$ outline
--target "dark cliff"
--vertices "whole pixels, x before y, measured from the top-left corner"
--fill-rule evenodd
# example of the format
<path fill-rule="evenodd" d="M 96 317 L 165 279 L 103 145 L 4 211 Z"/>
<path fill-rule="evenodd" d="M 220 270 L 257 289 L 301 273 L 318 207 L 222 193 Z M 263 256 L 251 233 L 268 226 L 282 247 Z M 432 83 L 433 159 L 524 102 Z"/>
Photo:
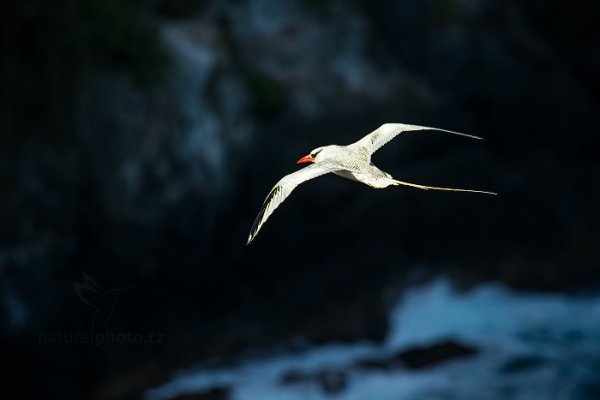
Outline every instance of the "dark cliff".
<path fill-rule="evenodd" d="M 100 396 L 132 391 L 162 377 L 163 368 L 187 365 L 204 358 L 227 357 L 249 348 L 269 346 L 300 334 L 312 341 L 378 339 L 385 333 L 385 294 L 411 281 L 444 271 L 466 285 L 486 279 L 500 279 L 516 287 L 565 290 L 597 287 L 600 234 L 594 186 L 599 179 L 600 36 L 595 26 L 600 10 L 594 1 L 565 2 L 509 1 L 497 4 L 480 1 L 287 1 L 283 2 L 135 1 L 62 1 L 53 7 L 31 0 L 3 5 L 1 143 L 0 271 L 2 355 L 20 379 L 13 381 L 25 397 L 56 390 L 65 397 Z M 488 189 L 501 193 L 495 198 L 401 188 L 379 192 L 331 176 L 305 185 L 276 212 L 251 247 L 243 246 L 251 223 L 269 189 L 283 175 L 295 170 L 294 160 L 322 144 L 352 142 L 384 122 L 392 121 L 429 125 L 485 136 L 485 143 L 428 132 L 403 135 L 377 154 L 374 162 L 400 179 L 427 184 Z M 161 334 L 161 343 L 101 346 L 91 350 L 71 335 L 90 332 Z M 72 285 L 84 281 L 83 274 L 93 278 L 100 303 L 80 301 Z M 107 325 L 89 325 L 97 311 L 106 313 Z M 69 343 L 48 343 L 60 334 L 69 334 Z"/>

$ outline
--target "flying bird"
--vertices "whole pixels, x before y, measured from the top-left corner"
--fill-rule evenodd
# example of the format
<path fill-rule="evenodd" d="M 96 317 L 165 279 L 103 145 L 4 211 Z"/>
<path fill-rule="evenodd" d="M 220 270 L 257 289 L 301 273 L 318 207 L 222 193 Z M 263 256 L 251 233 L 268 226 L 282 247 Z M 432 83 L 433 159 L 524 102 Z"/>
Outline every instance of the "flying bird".
<path fill-rule="evenodd" d="M 307 155 L 298 160 L 297 164 L 307 163 L 311 164 L 297 171 L 283 177 L 271 190 L 265 200 L 252 226 L 247 243 L 250 244 L 266 221 L 275 210 L 291 193 L 298 185 L 312 179 L 331 172 L 339 176 L 366 184 L 374 188 L 381 189 L 390 186 L 404 185 L 426 190 L 437 190 L 481 193 L 493 195 L 497 193 L 487 191 L 427 186 L 394 179 L 391 175 L 377 168 L 371 161 L 371 155 L 401 133 L 410 131 L 431 130 L 449 133 L 481 140 L 481 137 L 437 128 L 399 123 L 386 123 L 356 142 L 346 146 L 330 145 L 316 148 Z"/>

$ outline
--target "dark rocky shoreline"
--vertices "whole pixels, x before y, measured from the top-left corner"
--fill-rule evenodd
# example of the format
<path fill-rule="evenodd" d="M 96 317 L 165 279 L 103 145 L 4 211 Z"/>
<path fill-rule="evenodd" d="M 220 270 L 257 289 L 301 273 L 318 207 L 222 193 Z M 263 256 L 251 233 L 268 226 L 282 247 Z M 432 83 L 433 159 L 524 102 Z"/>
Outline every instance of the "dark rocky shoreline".
<path fill-rule="evenodd" d="M 579 9 L 553 0 L 542 10 L 532 0 L 503 5 L 429 1 L 396 2 L 284 2 L 273 8 L 250 1 L 178 7 L 160 1 L 159 13 L 138 22 L 154 26 L 156 52 L 139 44 L 140 53 L 123 52 L 120 42 L 105 42 L 94 36 L 119 38 L 131 52 L 144 30 L 93 33 L 81 49 L 47 36 L 60 49 L 56 60 L 32 59 L 16 50 L 9 71 L 19 71 L 19 63 L 52 65 L 63 75 L 61 84 L 39 74 L 38 89 L 27 87 L 18 74 L 8 86 L 15 100 L 0 113 L 3 132 L 0 166 L 5 195 L 0 201 L 1 354 L 16 376 L 11 382 L 23 399 L 59 392 L 62 398 L 111 398 L 116 393 L 138 393 L 171 371 L 207 359 L 228 359 L 254 348 L 267 348 L 300 335 L 313 343 L 382 339 L 386 335 L 389 298 L 414 283 L 445 272 L 465 288 L 493 278 L 519 288 L 566 291 L 598 287 L 599 218 L 596 209 L 595 183 L 600 177 L 600 141 L 598 32 L 593 28 L 600 9 L 589 0 Z M 430 184 L 492 189 L 500 193 L 497 199 L 411 190 L 375 191 L 330 177 L 304 186 L 279 210 L 252 246 L 244 247 L 247 230 L 272 183 L 295 168 L 294 160 L 319 144 L 352 142 L 384 121 L 403 121 L 441 127 L 485 136 L 481 144 L 434 133 L 404 136 L 376 157 L 379 165 L 402 179 Z M 163 335 L 165 342 L 100 346 L 90 351 L 86 343 L 40 344 L 40 335 L 88 333 L 96 307 L 111 316 L 101 332 Z M 3 24 L 19 34 L 43 20 L 61 25 L 69 10 L 66 2 L 51 13 L 35 7 L 31 16 L 15 5 L 24 25 Z M 96 304 L 84 304 L 72 289 L 85 272 L 101 286 Z M 21 48 L 43 48 L 44 31 L 21 36 Z M 153 75 L 161 53 L 166 59 L 161 77 L 142 85 L 136 78 Z M 114 304 L 106 292 L 131 285 Z M 148 15 L 151 5 L 144 12 L 126 9 L 125 15 Z M 74 94 L 62 100 L 55 91 Z M 27 91 L 41 96 L 33 102 Z"/>

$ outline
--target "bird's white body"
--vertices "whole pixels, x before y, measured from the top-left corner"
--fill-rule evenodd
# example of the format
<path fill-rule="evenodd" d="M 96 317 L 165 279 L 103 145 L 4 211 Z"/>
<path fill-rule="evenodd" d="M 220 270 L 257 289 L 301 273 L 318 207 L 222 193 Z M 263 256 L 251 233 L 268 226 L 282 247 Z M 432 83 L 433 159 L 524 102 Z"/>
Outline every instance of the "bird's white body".
<path fill-rule="evenodd" d="M 345 178 L 363 183 L 375 188 L 384 188 L 394 184 L 393 178 L 388 174 L 378 168 L 370 162 L 370 157 L 368 157 L 358 148 L 351 146 L 347 146 L 329 145 L 314 150 L 320 150 L 314 158 L 314 163 L 322 166 L 327 165 L 334 174 Z"/>
<path fill-rule="evenodd" d="M 383 125 L 358 141 L 347 146 L 333 145 L 325 146 L 314 149 L 311 153 L 298 161 L 300 163 L 311 162 L 314 163 L 282 178 L 273 188 L 267 197 L 254 223 L 248 238 L 248 244 L 252 241 L 264 223 L 273 212 L 289 195 L 299 184 L 330 172 L 342 177 L 363 183 L 374 188 L 382 189 L 390 186 L 403 185 L 426 189 L 483 193 L 492 194 L 496 193 L 484 191 L 427 186 L 396 180 L 389 174 L 376 167 L 371 161 L 372 154 L 400 133 L 408 131 L 427 130 L 435 130 L 478 139 L 479 137 L 441 129 L 421 126 L 396 123 L 388 123 Z"/>

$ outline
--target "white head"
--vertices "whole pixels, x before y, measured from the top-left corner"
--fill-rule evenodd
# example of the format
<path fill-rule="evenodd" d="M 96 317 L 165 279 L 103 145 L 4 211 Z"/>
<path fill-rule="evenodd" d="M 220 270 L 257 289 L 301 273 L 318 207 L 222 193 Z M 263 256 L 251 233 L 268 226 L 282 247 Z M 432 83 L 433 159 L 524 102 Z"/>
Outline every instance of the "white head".
<path fill-rule="evenodd" d="M 297 162 L 297 164 L 314 162 L 318 162 L 322 160 L 331 156 L 337 146 L 333 145 L 328 146 L 324 146 L 313 149 L 309 154 L 301 158 Z"/>

